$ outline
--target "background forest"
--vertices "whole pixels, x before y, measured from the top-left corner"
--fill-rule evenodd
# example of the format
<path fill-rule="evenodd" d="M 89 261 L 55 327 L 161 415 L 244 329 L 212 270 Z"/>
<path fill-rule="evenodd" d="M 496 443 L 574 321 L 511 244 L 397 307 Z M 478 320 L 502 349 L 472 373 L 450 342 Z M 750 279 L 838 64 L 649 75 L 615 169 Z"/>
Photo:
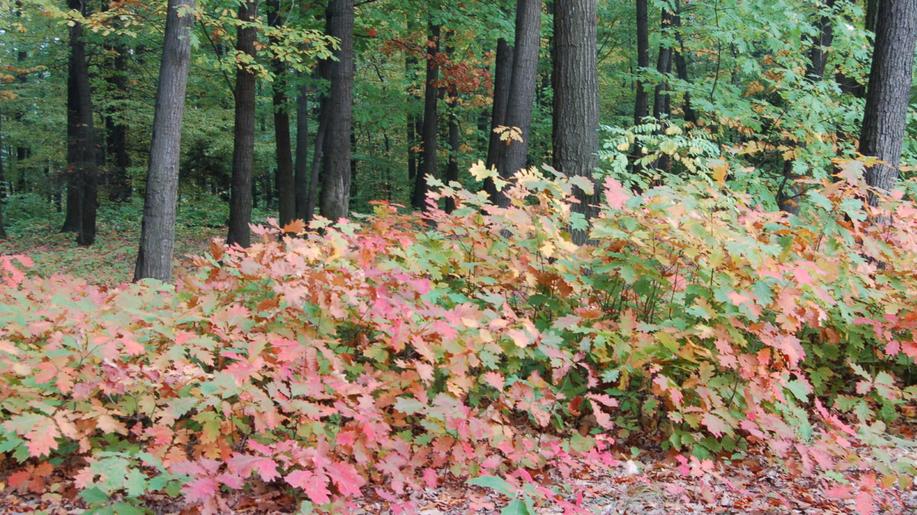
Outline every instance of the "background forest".
<path fill-rule="evenodd" d="M 457 512 L 610 511 L 648 493 L 666 511 L 773 511 L 916 511 L 914 430 L 917 413 L 917 129 L 912 102 L 917 0 L 429 0 L 0 0 L 0 505 L 100 513 L 420 511 L 431 502 Z"/>

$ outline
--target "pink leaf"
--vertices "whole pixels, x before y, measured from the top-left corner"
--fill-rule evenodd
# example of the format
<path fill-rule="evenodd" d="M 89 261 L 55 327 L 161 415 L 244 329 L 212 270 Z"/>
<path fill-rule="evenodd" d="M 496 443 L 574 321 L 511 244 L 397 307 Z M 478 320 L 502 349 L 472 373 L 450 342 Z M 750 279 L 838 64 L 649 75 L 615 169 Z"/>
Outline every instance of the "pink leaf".
<path fill-rule="evenodd" d="M 215 496 L 218 490 L 218 483 L 214 478 L 208 477 L 204 477 L 193 480 L 182 489 L 184 495 L 186 500 L 192 503 L 197 503 L 206 501 Z"/>
<path fill-rule="evenodd" d="M 357 496 L 361 495 L 360 488 L 365 484 L 365 480 L 363 479 L 352 465 L 339 462 L 331 464 L 327 469 L 334 483 L 342 494 L 346 496 Z"/>
<path fill-rule="evenodd" d="M 285 479 L 287 483 L 294 487 L 301 489 L 305 492 L 312 502 L 320 505 L 330 503 L 330 492 L 327 487 L 328 485 L 328 478 L 322 474 L 318 474 L 305 470 L 297 470 L 287 475 Z"/>
<path fill-rule="evenodd" d="M 606 200 L 611 207 L 618 210 L 622 209 L 631 197 L 630 192 L 625 189 L 620 182 L 610 177 L 605 180 L 605 190 Z"/>

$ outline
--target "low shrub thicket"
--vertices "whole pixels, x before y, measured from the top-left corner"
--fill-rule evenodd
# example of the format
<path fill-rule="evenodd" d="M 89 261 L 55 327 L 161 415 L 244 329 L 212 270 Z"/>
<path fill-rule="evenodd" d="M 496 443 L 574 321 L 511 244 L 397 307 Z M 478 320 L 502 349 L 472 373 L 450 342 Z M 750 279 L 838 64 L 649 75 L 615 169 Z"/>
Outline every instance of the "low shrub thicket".
<path fill-rule="evenodd" d="M 843 479 L 845 469 L 868 469 L 881 473 L 879 484 L 909 486 L 914 465 L 884 459 L 880 447 L 893 439 L 883 429 L 916 394 L 902 382 L 913 377 L 917 342 L 917 207 L 890 197 L 876 210 L 862 203 L 863 186 L 853 164 L 837 180 L 809 191 L 810 206 L 797 218 L 759 210 L 715 181 L 700 181 L 634 196 L 613 179 L 605 182 L 589 245 L 572 245 L 569 231 L 586 225 L 570 208 L 572 187 L 591 188 L 586 182 L 528 171 L 506 188 L 512 205 L 503 209 L 456 185 L 440 185 L 429 201 L 452 196 L 459 207 L 451 215 L 434 208 L 422 220 L 379 203 L 373 216 L 337 224 L 319 220 L 308 234 L 301 225 L 257 230 L 261 240 L 245 250 L 216 243 L 174 289 L 154 282 L 106 289 L 69 277 L 38 278 L 22 272 L 28 258 L 2 258 L 0 302 L 0 450 L 25 463 L 9 485 L 28 490 L 52 467 L 77 467 L 76 483 L 90 506 L 139 505 L 149 492 L 164 491 L 211 512 L 225 510 L 226 494 L 262 482 L 289 489 L 307 505 L 334 510 L 371 490 L 401 509 L 411 489 L 435 485 L 448 477 L 525 476 L 548 465 L 566 475 L 582 457 L 611 465 L 612 442 L 647 441 L 701 460 L 765 447 L 791 470 Z M 875 479 L 856 485 L 839 484 L 834 495 L 869 497 Z M 491 174 L 478 165 L 471 172 L 480 180 Z"/>

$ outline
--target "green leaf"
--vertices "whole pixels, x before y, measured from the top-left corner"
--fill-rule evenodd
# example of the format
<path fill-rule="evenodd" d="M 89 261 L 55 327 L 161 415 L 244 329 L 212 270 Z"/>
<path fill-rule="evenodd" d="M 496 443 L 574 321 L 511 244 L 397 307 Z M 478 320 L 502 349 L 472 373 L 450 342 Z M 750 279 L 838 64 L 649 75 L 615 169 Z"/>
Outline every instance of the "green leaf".
<path fill-rule="evenodd" d="M 475 478 L 468 481 L 468 484 L 493 490 L 508 496 L 513 496 L 513 488 L 509 483 L 500 477 L 492 476 L 480 476 L 482 477 Z"/>
<path fill-rule="evenodd" d="M 501 510 L 501 515 L 531 515 L 528 509 L 523 501 L 519 499 L 514 499 L 506 506 Z"/>

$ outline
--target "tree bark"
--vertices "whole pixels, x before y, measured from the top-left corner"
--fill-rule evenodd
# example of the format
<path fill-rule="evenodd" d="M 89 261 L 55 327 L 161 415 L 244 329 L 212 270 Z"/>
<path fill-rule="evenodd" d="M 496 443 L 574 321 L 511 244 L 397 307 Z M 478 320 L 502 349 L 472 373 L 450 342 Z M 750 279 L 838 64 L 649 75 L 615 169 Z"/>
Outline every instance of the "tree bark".
<path fill-rule="evenodd" d="M 273 93 L 275 144 L 277 166 L 276 170 L 275 187 L 278 199 L 279 216 L 281 228 L 295 219 L 296 200 L 290 128 L 290 121 L 288 101 L 286 90 L 287 82 L 287 77 L 286 65 L 280 60 L 275 57 L 272 61 L 272 70 L 274 74 Z M 280 0 L 268 0 L 268 21 L 270 26 L 276 28 L 282 27 L 284 22 L 280 12 Z M 272 39 L 272 44 L 278 44 L 277 39 Z"/>
<path fill-rule="evenodd" d="M 439 79 L 439 64 L 438 59 L 440 40 L 440 26 L 430 23 L 427 47 L 425 88 L 422 136 L 422 145 L 423 149 L 421 167 L 415 178 L 412 200 L 412 207 L 419 210 L 426 210 L 427 183 L 426 176 L 436 176 L 437 168 L 438 134 L 438 112 L 437 108 L 439 93 L 437 83 Z"/>
<path fill-rule="evenodd" d="M 172 265 L 175 237 L 176 211 L 181 151 L 181 134 L 191 50 L 190 42 L 195 0 L 169 0 L 163 50 L 159 78 L 146 186 L 142 227 L 139 251 L 134 274 L 134 281 L 151 278 L 167 282 L 172 280 Z"/>
<path fill-rule="evenodd" d="M 534 98 L 536 89 L 541 33 L 541 16 L 542 4 L 541 0 L 517 0 L 516 8 L 515 41 L 512 72 L 505 122 L 505 126 L 520 129 L 522 141 L 513 141 L 508 144 L 501 143 L 497 147 L 496 167 L 501 176 L 508 178 L 526 166 Z M 497 195 L 497 204 L 507 205 L 507 199 L 502 195 Z"/>
<path fill-rule="evenodd" d="M 905 134 L 906 122 L 911 86 L 915 44 L 917 40 L 917 0 L 879 1 L 876 30 L 876 41 L 867 93 L 859 151 L 866 156 L 874 156 L 883 161 L 867 170 L 866 181 L 870 186 L 884 190 L 892 190 L 897 179 L 902 145 Z M 879 200 L 875 195 L 869 194 L 870 203 L 875 205 Z"/>
<path fill-rule="evenodd" d="M 654 102 L 653 115 L 658 120 L 668 119 L 671 113 L 670 96 L 668 92 L 669 86 L 668 81 L 664 80 L 656 85 L 654 92 Z M 659 49 L 657 60 L 657 71 L 665 78 L 671 73 L 673 57 L 673 47 L 662 44 Z M 674 23 L 674 14 L 670 11 L 664 8 L 661 13 L 661 28 L 664 36 L 670 30 Z"/>
<path fill-rule="evenodd" d="M 445 183 L 450 184 L 459 180 L 459 166 L 458 161 L 460 150 L 460 130 L 458 120 L 458 94 L 457 85 L 451 80 L 447 92 L 447 103 L 449 108 L 448 135 L 449 154 L 445 177 Z M 452 42 L 454 38 L 454 32 L 450 31 L 448 34 L 447 53 L 451 61 L 454 53 L 454 46 Z M 455 200 L 451 197 L 446 199 L 445 204 L 445 208 L 446 212 L 450 213 L 454 211 L 456 207 Z"/>
<path fill-rule="evenodd" d="M 109 75 L 109 82 L 114 92 L 115 100 L 114 107 L 106 120 L 108 139 L 108 150 L 113 159 L 111 173 L 112 173 L 109 194 L 109 200 L 116 202 L 125 202 L 130 200 L 132 195 L 132 188 L 128 174 L 128 169 L 131 165 L 130 158 L 127 148 L 127 129 L 126 120 L 127 116 L 121 103 L 126 99 L 126 93 L 128 89 L 127 49 L 120 45 L 113 48 L 115 55 L 113 66 L 113 73 Z"/>
<path fill-rule="evenodd" d="M 877 31 L 877 23 L 880 0 L 865 0 L 866 5 L 865 12 L 865 29 L 874 33 Z"/>
<path fill-rule="evenodd" d="M 644 69 L 649 68 L 649 48 L 648 25 L 648 11 L 647 0 L 636 0 L 637 46 L 637 58 L 638 74 Z M 634 116 L 635 124 L 641 124 L 644 118 L 648 116 L 648 95 L 643 82 L 638 80 L 636 84 L 636 92 Z"/>
<path fill-rule="evenodd" d="M 0 240 L 4 240 L 8 238 L 6 233 L 3 215 L 3 206 L 6 196 L 6 183 L 4 168 L 2 146 L 3 148 L 2 139 L 2 127 L 0 127 Z M 0 124 L 2 124 L 2 115 L 0 115 Z"/>
<path fill-rule="evenodd" d="M 675 28 L 675 37 L 678 48 L 673 57 L 675 63 L 676 73 L 678 78 L 686 83 L 690 83 L 686 53 L 686 49 L 683 40 L 681 28 L 681 3 L 677 0 L 675 4 L 676 11 L 673 20 L 673 25 Z M 696 112 L 692 106 L 690 93 L 686 91 L 684 94 L 683 105 L 683 117 L 685 121 L 696 124 L 698 120 Z"/>
<path fill-rule="evenodd" d="M 330 85 L 329 95 L 327 101 L 327 127 L 324 139 L 323 171 L 320 201 L 320 211 L 323 216 L 334 221 L 347 216 L 349 212 L 349 195 L 351 187 L 351 170 L 352 148 L 351 140 L 352 122 L 352 92 L 354 76 L 353 36 L 354 18 L 354 0 L 330 0 L 326 11 L 327 33 L 340 41 L 340 48 L 336 53 L 336 60 L 327 61 L 325 68 Z"/>
<path fill-rule="evenodd" d="M 488 148 L 486 166 L 490 168 L 495 166 L 499 148 L 501 143 L 499 136 L 495 131 L 499 126 L 505 126 L 506 114 L 512 77 L 512 70 L 514 58 L 514 49 L 504 38 L 500 38 L 497 43 L 495 63 L 494 86 L 490 130 L 488 141 Z M 489 194 L 491 199 L 498 199 L 496 189 L 492 180 L 488 178 L 485 183 L 485 189 Z"/>
<path fill-rule="evenodd" d="M 295 169 L 294 177 L 295 203 L 295 219 L 308 220 L 307 206 L 309 179 L 308 147 L 310 143 L 309 132 L 309 103 L 308 99 L 309 89 L 307 85 L 302 85 L 297 96 L 297 123 Z"/>
<path fill-rule="evenodd" d="M 816 25 L 818 30 L 818 35 L 812 39 L 809 54 L 810 61 L 806 70 L 806 76 L 815 81 L 821 81 L 824 76 L 827 60 L 827 49 L 831 47 L 833 40 L 833 20 L 831 16 L 827 15 L 823 15 L 818 18 Z M 824 9 L 832 9 L 836 0 L 825 0 Z"/>
<path fill-rule="evenodd" d="M 69 28 L 70 46 L 68 104 L 72 95 L 73 123 L 72 132 L 67 135 L 71 138 L 68 155 L 69 167 L 74 171 L 77 221 L 77 243 L 82 246 L 92 245 L 95 241 L 97 201 L 97 163 L 98 149 L 96 144 L 88 65 L 82 23 L 75 23 Z M 77 9 L 86 14 L 82 0 L 68 0 L 68 6 L 72 9 Z"/>
<path fill-rule="evenodd" d="M 252 189 L 252 178 L 254 154 L 256 91 L 256 77 L 251 70 L 243 66 L 236 70 L 235 99 L 234 145 L 231 187 L 229 232 L 226 242 L 246 247 L 250 245 L 250 226 L 253 200 Z M 237 51 L 248 54 L 253 60 L 256 54 L 256 28 L 244 26 L 237 29 Z M 238 14 L 240 20 L 244 22 L 252 22 L 257 18 L 258 0 L 246 0 L 240 6 Z"/>
<path fill-rule="evenodd" d="M 596 66 L 597 56 L 597 0 L 567 0 L 556 3 L 554 19 L 554 53 L 553 74 L 554 80 L 553 129 L 553 163 L 555 168 L 568 176 L 581 176 L 592 180 L 593 172 L 597 165 L 599 113 L 598 86 Z M 590 219 L 595 213 L 594 205 L 597 197 L 576 187 L 576 196 L 579 202 L 573 209 Z M 573 236 L 576 243 L 584 243 L 588 234 L 583 231 L 575 231 Z"/>

